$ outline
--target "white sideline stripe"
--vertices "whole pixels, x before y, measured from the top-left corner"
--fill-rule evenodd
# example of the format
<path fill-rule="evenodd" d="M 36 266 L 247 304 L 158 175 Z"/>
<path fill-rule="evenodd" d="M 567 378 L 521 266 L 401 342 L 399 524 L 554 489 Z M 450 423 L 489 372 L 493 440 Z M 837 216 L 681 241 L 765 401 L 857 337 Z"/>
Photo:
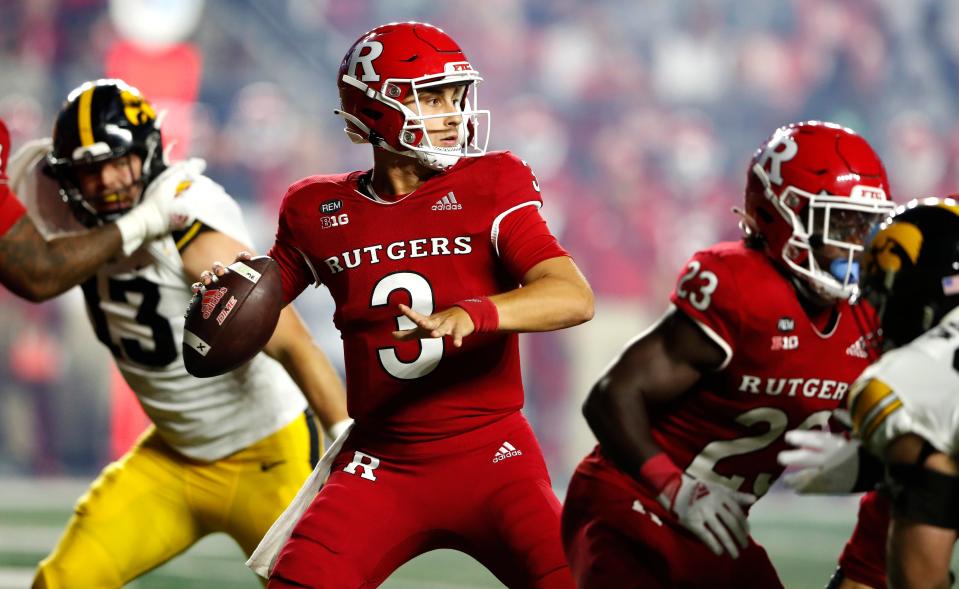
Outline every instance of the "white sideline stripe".
<path fill-rule="evenodd" d="M 420 580 L 392 579 L 388 579 L 382 586 L 383 589 L 488 589 L 489 585 L 477 585 L 464 583 L 446 582 L 439 582 Z"/>
<path fill-rule="evenodd" d="M 29 587 L 33 579 L 34 573 L 34 568 L 30 567 L 0 567 L 0 589 L 21 589 L 24 587 Z"/>

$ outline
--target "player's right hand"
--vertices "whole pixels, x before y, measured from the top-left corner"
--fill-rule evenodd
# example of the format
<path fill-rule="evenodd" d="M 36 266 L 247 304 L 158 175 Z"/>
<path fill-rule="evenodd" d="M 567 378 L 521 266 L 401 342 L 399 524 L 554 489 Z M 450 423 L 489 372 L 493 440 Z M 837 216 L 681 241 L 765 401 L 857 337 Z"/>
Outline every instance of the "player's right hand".
<path fill-rule="evenodd" d="M 734 491 L 722 485 L 697 479 L 684 473 L 674 488 L 661 494 L 657 499 L 677 516 L 679 522 L 704 542 L 716 556 L 727 553 L 733 558 L 738 558 L 740 547 L 745 549 L 749 542 L 749 526 L 745 509 L 756 501 L 755 495 Z"/>
<path fill-rule="evenodd" d="M 419 339 L 432 339 L 450 336 L 455 347 L 461 347 L 463 339 L 475 331 L 475 327 L 468 313 L 460 307 L 454 306 L 428 316 L 421 314 L 404 304 L 399 304 L 399 309 L 416 327 L 405 330 L 397 330 L 392 332 L 394 339 L 401 341 L 409 341 Z"/>

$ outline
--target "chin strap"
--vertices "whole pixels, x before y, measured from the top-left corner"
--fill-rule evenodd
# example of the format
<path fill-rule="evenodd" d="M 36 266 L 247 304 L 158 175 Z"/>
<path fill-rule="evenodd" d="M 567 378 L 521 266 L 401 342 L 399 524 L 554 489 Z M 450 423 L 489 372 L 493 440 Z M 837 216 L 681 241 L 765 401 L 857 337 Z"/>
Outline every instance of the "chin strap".
<path fill-rule="evenodd" d="M 346 112 L 339 109 L 333 109 L 334 115 L 343 117 L 346 121 L 359 129 L 363 134 L 363 136 L 351 130 L 347 127 L 344 131 L 353 143 L 370 143 L 375 146 L 395 154 L 410 157 L 416 157 L 415 152 L 408 150 L 398 150 L 393 147 L 384 139 L 375 134 L 369 127 L 356 117 Z"/>

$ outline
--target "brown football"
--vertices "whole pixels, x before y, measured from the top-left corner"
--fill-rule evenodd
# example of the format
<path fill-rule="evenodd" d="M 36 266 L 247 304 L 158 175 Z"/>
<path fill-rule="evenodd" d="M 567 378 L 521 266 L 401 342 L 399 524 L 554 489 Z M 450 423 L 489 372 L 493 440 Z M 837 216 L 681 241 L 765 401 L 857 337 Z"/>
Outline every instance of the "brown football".
<path fill-rule="evenodd" d="M 253 358 L 265 345 L 272 335 L 284 304 L 279 266 L 269 256 L 259 256 L 248 260 L 233 262 L 223 276 L 192 299 L 186 313 L 182 348 L 185 367 L 190 374 L 197 377 L 210 377 L 219 375 L 234 369 Z"/>

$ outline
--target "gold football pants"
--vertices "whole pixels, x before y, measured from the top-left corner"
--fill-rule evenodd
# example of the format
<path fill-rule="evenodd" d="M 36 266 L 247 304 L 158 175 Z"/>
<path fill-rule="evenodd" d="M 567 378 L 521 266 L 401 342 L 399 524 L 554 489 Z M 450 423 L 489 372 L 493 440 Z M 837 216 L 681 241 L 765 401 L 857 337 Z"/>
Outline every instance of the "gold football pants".
<path fill-rule="evenodd" d="M 188 459 L 167 446 L 151 426 L 124 457 L 106 467 L 84 496 L 79 501 L 64 533 L 54 551 L 40 563 L 33 585 L 34 589 L 86 589 L 117 588 L 171 559 L 208 534 L 222 531 L 235 539 L 248 556 L 272 524 L 293 498 L 311 471 L 316 439 L 310 416 L 301 416 L 275 433 L 221 460 L 209 463 Z"/>

